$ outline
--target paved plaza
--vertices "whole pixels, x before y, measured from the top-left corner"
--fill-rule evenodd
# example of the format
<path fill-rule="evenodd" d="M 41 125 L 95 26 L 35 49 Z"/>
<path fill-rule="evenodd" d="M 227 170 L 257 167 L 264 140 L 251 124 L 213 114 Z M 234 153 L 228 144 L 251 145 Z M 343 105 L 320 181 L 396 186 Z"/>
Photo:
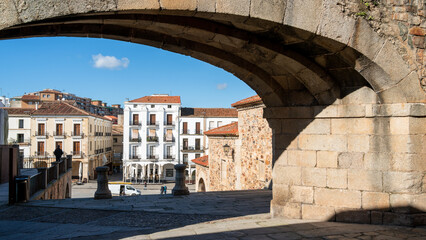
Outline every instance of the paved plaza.
<path fill-rule="evenodd" d="M 271 191 L 267 190 L 248 191 L 193 193 L 188 196 L 173 197 L 172 195 L 150 195 L 114 197 L 108 200 L 96 200 L 88 198 L 37 201 L 13 206 L 1 205 L 0 210 L 0 239 L 107 239 L 257 239 L 426 239 L 426 228 L 410 228 L 404 227 L 321 222 L 280 218 L 270 218 L 269 211 L 269 203 L 272 197 Z"/>

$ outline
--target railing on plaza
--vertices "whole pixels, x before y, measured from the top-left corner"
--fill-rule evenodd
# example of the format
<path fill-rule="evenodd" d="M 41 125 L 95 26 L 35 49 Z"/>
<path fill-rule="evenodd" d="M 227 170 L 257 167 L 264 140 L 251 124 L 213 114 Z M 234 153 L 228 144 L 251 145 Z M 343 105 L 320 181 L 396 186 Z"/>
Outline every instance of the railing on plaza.
<path fill-rule="evenodd" d="M 67 172 L 72 170 L 72 156 L 67 154 L 67 157 L 62 157 L 60 161 L 56 161 L 51 163 L 51 167 L 45 168 L 46 167 L 38 168 L 37 167 L 38 173 L 32 176 L 17 176 L 15 179 L 16 184 L 17 202 L 23 202 L 28 201 L 41 190 L 47 189 L 49 185 L 55 181 L 60 179 Z"/>
<path fill-rule="evenodd" d="M 199 130 L 182 129 L 182 130 L 181 134 L 188 135 L 202 135 L 203 133 L 203 131 L 201 129 Z"/>

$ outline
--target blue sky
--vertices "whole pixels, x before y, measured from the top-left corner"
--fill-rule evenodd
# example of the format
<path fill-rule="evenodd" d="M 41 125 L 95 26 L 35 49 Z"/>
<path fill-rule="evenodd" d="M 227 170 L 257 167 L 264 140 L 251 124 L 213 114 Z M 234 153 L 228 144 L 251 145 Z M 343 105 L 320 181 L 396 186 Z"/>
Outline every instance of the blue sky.
<path fill-rule="evenodd" d="M 63 90 L 84 97 L 106 101 L 109 105 L 118 103 L 122 104 L 127 99 L 133 99 L 156 93 L 165 93 L 182 96 L 182 106 L 195 107 L 230 107 L 231 103 L 256 94 L 253 90 L 240 80 L 231 74 L 219 68 L 190 57 L 147 46 L 125 42 L 103 39 L 57 37 L 53 38 L 35 38 L 0 41 L 0 82 L 1 94 L 10 97 L 22 95 L 26 92 L 31 92 L 48 88 Z"/>

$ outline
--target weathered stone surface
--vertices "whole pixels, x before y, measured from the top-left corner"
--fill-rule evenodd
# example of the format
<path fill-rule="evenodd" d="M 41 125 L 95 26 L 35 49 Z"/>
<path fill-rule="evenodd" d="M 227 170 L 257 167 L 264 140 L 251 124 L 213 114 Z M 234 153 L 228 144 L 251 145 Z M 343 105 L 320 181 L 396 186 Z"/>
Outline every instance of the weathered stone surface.
<path fill-rule="evenodd" d="M 417 212 L 418 211 L 422 211 L 425 212 L 426 210 L 426 194 L 424 193 L 419 195 L 403 194 L 391 194 L 390 197 L 390 204 L 392 208 L 415 208 Z M 407 211 L 412 211 L 408 209 L 407 209 Z"/>
<path fill-rule="evenodd" d="M 331 130 L 332 134 L 370 134 L 374 133 L 374 126 L 373 122 L 374 120 L 370 118 L 354 118 L 352 119 L 332 119 L 331 122 Z"/>
<path fill-rule="evenodd" d="M 336 209 L 336 221 L 342 222 L 361 223 L 370 223 L 370 213 L 367 211 L 361 211 L 357 209 L 343 208 L 339 208 L 341 209 Z"/>
<path fill-rule="evenodd" d="M 385 42 L 370 26 L 366 20 L 359 18 L 356 23 L 354 34 L 350 40 L 348 45 L 356 49 L 361 52 L 367 57 L 372 60 L 383 46 Z"/>
<path fill-rule="evenodd" d="M 120 10 L 127 10 L 146 9 L 160 9 L 160 4 L 158 0 L 146 0 L 142 1 L 138 0 L 118 0 L 117 5 L 117 9 Z"/>
<path fill-rule="evenodd" d="M 355 190 L 377 191 L 382 191 L 383 187 L 382 186 L 382 172 L 378 171 L 370 171 L 359 169 L 349 169 L 348 172 L 348 189 Z"/>
<path fill-rule="evenodd" d="M 332 188 L 347 189 L 348 181 L 348 173 L 347 175 L 348 170 L 346 169 L 327 169 L 327 187 Z"/>
<path fill-rule="evenodd" d="M 326 185 L 326 178 L 327 174 L 326 173 L 326 169 L 322 168 L 302 168 L 302 184 L 306 186 L 325 187 Z"/>
<path fill-rule="evenodd" d="M 388 103 L 413 102 L 422 102 L 426 98 L 426 94 L 421 88 L 418 77 L 417 73 L 413 71 L 396 85 L 379 93 L 380 98 L 385 99 Z"/>
<path fill-rule="evenodd" d="M 384 171 L 388 171 L 391 167 L 391 165 L 393 158 L 392 154 L 379 152 L 374 152 L 372 153 L 366 153 L 364 156 L 364 165 L 365 169 L 372 170 Z"/>
<path fill-rule="evenodd" d="M 350 135 L 348 138 L 348 151 L 351 152 L 363 152 L 365 153 L 369 151 L 370 144 L 369 143 L 369 139 L 370 141 L 369 135 Z"/>
<path fill-rule="evenodd" d="M 305 219 L 321 220 L 323 221 L 334 220 L 335 210 L 334 212 L 334 207 L 320 206 L 316 205 L 302 204 L 302 218 Z"/>
<path fill-rule="evenodd" d="M 337 152 L 329 151 L 317 151 L 317 167 L 322 168 L 337 168 Z"/>
<path fill-rule="evenodd" d="M 313 187 L 295 186 L 291 186 L 290 189 L 290 194 L 291 198 L 290 201 L 300 203 L 313 203 Z"/>
<path fill-rule="evenodd" d="M 315 167 L 316 165 L 316 152 L 314 151 L 299 151 L 295 150 L 297 151 L 288 151 L 288 165 L 296 166 L 309 167 Z"/>
<path fill-rule="evenodd" d="M 275 166 L 273 172 L 273 176 L 274 182 L 283 184 L 288 185 L 301 185 L 301 167 L 281 166 Z"/>
<path fill-rule="evenodd" d="M 233 14 L 245 16 L 249 16 L 250 6 L 250 0 L 230 0 L 232 1 L 226 0 L 216 0 L 216 12 L 221 13 Z"/>
<path fill-rule="evenodd" d="M 385 210 L 389 208 L 390 206 L 389 194 L 388 193 L 374 192 L 363 192 L 362 195 L 362 208 L 364 209 L 368 209 L 375 210 L 373 209 L 380 210 Z"/>
<path fill-rule="evenodd" d="M 421 190 L 422 178 L 422 174 L 418 172 L 383 172 L 383 191 L 391 193 L 419 193 Z"/>
<path fill-rule="evenodd" d="M 338 159 L 338 165 L 340 168 L 344 168 L 346 169 L 351 168 L 358 169 L 363 168 L 364 164 L 364 153 L 346 152 L 342 152 L 344 153 L 339 154 Z"/>
<path fill-rule="evenodd" d="M 19 23 L 18 17 L 18 13 L 12 0 L 5 0 L 1 2 L 0 3 L 0 11 L 2 14 L 0 18 L 0 29 Z"/>
<path fill-rule="evenodd" d="M 393 155 L 391 163 L 391 169 L 394 171 L 408 172 L 415 171 L 422 172 L 426 172 L 426 154 L 418 153 L 420 154 L 399 153 L 397 153 Z"/>
<path fill-rule="evenodd" d="M 298 1 L 287 1 L 286 11 L 284 18 L 284 24 L 292 26 L 312 32 L 316 31 L 318 26 L 321 19 L 321 11 L 318 11 L 318 9 L 321 9 L 322 5 L 321 1 L 300 0 Z M 313 4 L 312 7 L 307 8 L 305 6 Z"/>
<path fill-rule="evenodd" d="M 406 117 L 395 117 L 390 119 L 390 130 L 391 134 L 410 134 L 410 118 Z"/>
<path fill-rule="evenodd" d="M 15 4 L 18 12 L 19 13 L 19 17 L 22 22 L 27 22 L 45 19 L 47 18 L 64 15 L 70 14 L 70 8 L 74 7 L 74 3 L 68 6 L 67 2 L 58 0 L 50 0 L 38 2 L 21 0 L 15 0 Z M 99 4 L 96 0 L 93 4 Z M 116 6 L 110 5 L 111 9 Z"/>
<path fill-rule="evenodd" d="M 301 149 L 308 150 L 315 150 L 336 151 L 346 151 L 347 149 L 347 137 L 342 135 L 311 135 L 301 134 L 299 137 L 299 146 Z"/>
<path fill-rule="evenodd" d="M 299 203 L 286 203 L 278 205 L 273 203 L 271 205 L 271 212 L 272 216 L 282 216 L 290 218 L 294 218 L 298 219 L 301 218 L 301 204 Z"/>
<path fill-rule="evenodd" d="M 316 188 L 314 196 L 314 202 L 319 205 L 324 206 L 331 206 L 343 208 L 361 208 L 361 191 L 343 190 L 336 189 Z"/>
<path fill-rule="evenodd" d="M 276 0 L 251 0 L 250 12 L 250 16 L 252 17 L 264 19 L 280 23 L 282 23 L 286 6 L 286 1 Z"/>
<path fill-rule="evenodd" d="M 202 12 L 215 12 L 216 10 L 216 1 L 214 0 L 198 0 L 197 5 L 197 11 Z"/>
<path fill-rule="evenodd" d="M 421 137 L 420 135 L 393 135 L 385 136 L 373 135 L 370 139 L 370 152 L 383 152 L 406 153 L 411 153 L 422 152 L 423 147 Z"/>
<path fill-rule="evenodd" d="M 169 0 L 160 0 L 160 5 L 162 9 L 182 10 L 195 10 L 197 6 L 197 0 L 187 0 L 183 1 Z"/>

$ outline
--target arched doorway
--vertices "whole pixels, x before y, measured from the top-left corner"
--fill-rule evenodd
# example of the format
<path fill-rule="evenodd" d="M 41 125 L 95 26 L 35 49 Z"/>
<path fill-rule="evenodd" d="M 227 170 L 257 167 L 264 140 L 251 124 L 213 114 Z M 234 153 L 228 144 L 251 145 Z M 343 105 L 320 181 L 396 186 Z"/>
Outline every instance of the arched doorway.
<path fill-rule="evenodd" d="M 200 192 L 204 192 L 206 191 L 205 184 L 203 178 L 200 178 L 199 182 L 198 183 L 198 187 L 197 191 Z"/>

